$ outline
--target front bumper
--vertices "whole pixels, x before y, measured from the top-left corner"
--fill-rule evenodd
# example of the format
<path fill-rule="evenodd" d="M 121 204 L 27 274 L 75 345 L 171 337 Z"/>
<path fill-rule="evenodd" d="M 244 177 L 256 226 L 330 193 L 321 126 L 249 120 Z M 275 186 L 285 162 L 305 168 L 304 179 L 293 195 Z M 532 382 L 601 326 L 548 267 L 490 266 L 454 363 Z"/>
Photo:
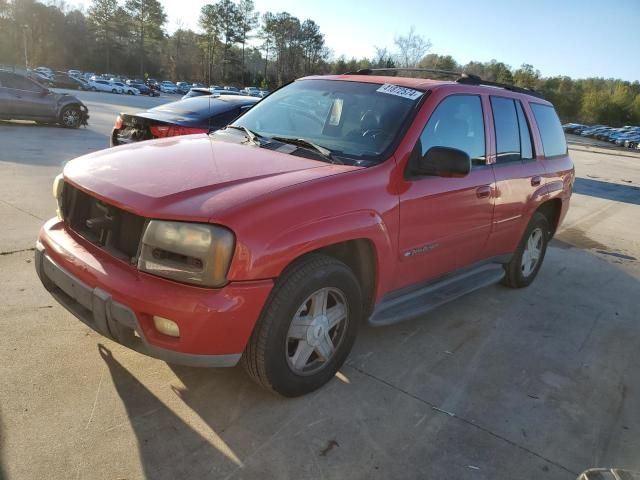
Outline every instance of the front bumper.
<path fill-rule="evenodd" d="M 54 218 L 44 225 L 39 235 L 35 256 L 35 267 L 43 284 L 56 300 L 85 324 L 102 335 L 138 352 L 175 364 L 206 367 L 233 366 L 238 362 L 273 284 L 272 280 L 232 283 L 221 289 L 211 289 L 184 285 L 140 272 L 67 230 L 62 222 Z M 180 329 L 180 338 L 170 337 L 159 333 L 153 325 L 154 314 L 177 322 Z"/>

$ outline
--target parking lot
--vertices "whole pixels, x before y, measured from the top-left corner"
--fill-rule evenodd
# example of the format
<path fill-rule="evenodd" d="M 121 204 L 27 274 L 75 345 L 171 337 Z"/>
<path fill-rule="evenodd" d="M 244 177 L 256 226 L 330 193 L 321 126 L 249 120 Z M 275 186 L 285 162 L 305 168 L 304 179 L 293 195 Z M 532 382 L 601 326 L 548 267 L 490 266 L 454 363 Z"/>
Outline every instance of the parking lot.
<path fill-rule="evenodd" d="M 56 303 L 39 282 L 32 265 L 34 241 L 41 224 L 56 213 L 50 184 L 67 160 L 106 147 L 117 112 L 143 110 L 180 97 L 137 97 L 78 91 L 90 112 L 89 127 L 74 130 L 24 123 L 0 122 L 0 217 L 3 222 L 0 243 L 0 478 L 16 479 L 335 478 L 573 479 L 584 469 L 596 466 L 618 466 L 640 471 L 640 377 L 637 373 L 640 337 L 640 154 L 618 152 L 584 144 L 570 146 L 578 177 L 569 214 L 550 247 L 539 277 L 528 289 L 512 290 L 496 285 L 474 293 L 417 320 L 377 329 L 363 325 L 347 364 L 327 387 L 297 400 L 277 397 L 257 387 L 240 368 L 210 370 L 173 366 L 132 352 L 97 335 Z"/>

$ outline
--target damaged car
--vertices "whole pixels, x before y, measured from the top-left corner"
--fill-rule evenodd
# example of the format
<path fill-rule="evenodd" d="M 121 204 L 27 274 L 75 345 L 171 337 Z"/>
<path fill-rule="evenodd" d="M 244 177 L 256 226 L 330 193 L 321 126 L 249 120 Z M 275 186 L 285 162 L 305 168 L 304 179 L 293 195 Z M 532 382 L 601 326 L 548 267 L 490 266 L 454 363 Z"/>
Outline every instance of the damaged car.
<path fill-rule="evenodd" d="M 82 125 L 86 125 L 89 117 L 88 110 L 85 104 L 76 97 L 65 93 L 56 93 L 27 77 L 18 73 L 0 70 L 0 120 L 30 120 L 46 124 L 58 124 L 67 128 L 78 128 Z"/>

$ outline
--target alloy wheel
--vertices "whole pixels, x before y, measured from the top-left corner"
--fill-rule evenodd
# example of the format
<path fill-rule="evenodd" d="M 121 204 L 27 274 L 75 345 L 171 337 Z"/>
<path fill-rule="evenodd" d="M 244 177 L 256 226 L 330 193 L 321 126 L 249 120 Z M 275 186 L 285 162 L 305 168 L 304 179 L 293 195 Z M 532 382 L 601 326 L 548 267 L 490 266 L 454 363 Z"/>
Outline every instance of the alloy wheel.
<path fill-rule="evenodd" d="M 541 228 L 536 228 L 531 233 L 526 243 L 522 256 L 521 267 L 522 273 L 526 278 L 534 271 L 542 254 L 544 233 Z"/>
<path fill-rule="evenodd" d="M 338 288 L 327 287 L 316 291 L 308 297 L 299 307 L 290 325 L 286 340 L 286 350 L 287 362 L 292 371 L 299 375 L 310 375 L 323 369 L 333 357 L 340 344 L 344 339 L 349 319 L 348 305 L 344 295 Z"/>

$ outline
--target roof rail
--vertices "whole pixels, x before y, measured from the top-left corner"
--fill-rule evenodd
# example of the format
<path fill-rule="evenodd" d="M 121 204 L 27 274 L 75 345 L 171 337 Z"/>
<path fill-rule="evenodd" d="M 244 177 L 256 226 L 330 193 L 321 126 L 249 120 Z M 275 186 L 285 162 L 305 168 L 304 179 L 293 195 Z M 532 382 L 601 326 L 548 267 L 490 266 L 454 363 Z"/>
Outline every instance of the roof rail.
<path fill-rule="evenodd" d="M 470 74 L 464 74 L 456 80 L 457 83 L 469 85 L 480 85 L 491 86 L 505 89 L 511 91 L 525 94 L 537 97 L 538 98 L 544 99 L 543 94 L 535 90 L 516 86 L 499 82 L 490 81 L 486 80 L 482 80 L 479 76 Z"/>
<path fill-rule="evenodd" d="M 426 68 L 419 68 L 371 68 L 361 69 L 355 72 L 348 72 L 345 74 L 358 75 L 369 75 L 380 72 L 396 72 L 411 71 L 429 73 L 434 73 L 442 75 L 455 76 L 457 83 L 468 85 L 478 85 L 491 86 L 505 89 L 511 91 L 531 95 L 543 99 L 545 98 L 541 93 L 531 89 L 519 87 L 513 85 L 481 79 L 478 75 L 446 70 Z"/>
<path fill-rule="evenodd" d="M 368 68 L 359 70 L 355 72 L 348 72 L 345 74 L 358 75 L 370 75 L 374 73 L 383 72 L 395 72 L 412 71 L 430 73 L 435 73 L 443 75 L 447 75 L 451 76 L 460 77 L 463 73 L 452 71 L 445 70 L 426 68 L 399 68 L 391 67 L 389 68 Z"/>

